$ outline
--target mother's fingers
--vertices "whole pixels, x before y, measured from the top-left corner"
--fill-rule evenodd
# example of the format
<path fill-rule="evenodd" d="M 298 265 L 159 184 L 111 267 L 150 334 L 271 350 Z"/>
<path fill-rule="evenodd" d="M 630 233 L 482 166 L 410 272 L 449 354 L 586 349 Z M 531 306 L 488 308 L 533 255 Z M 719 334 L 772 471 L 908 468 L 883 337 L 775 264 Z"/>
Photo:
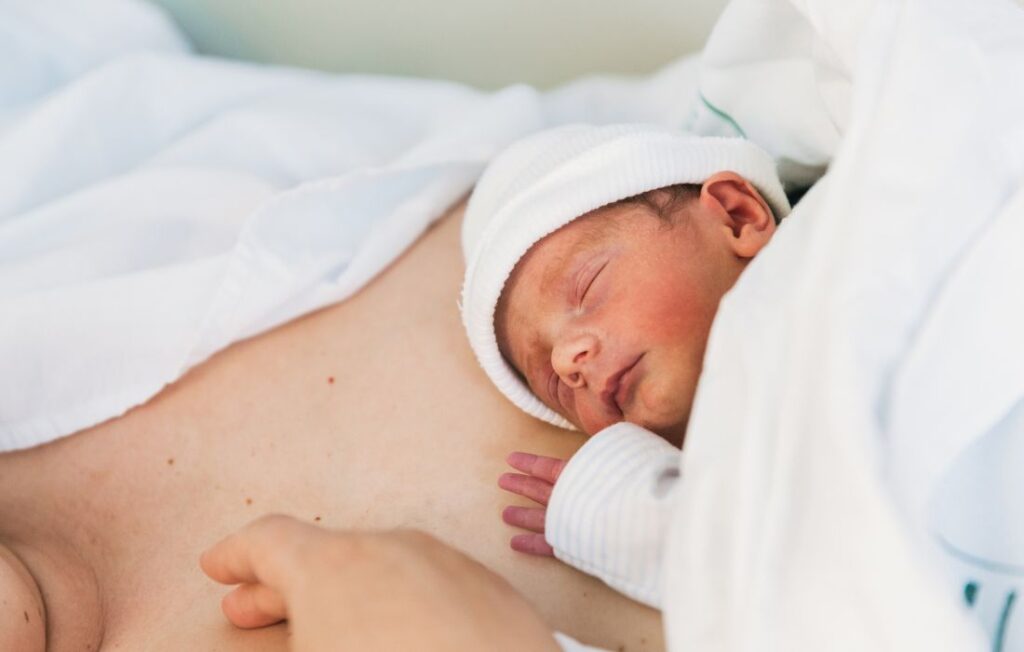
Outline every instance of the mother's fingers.
<path fill-rule="evenodd" d="M 287 616 L 286 603 L 279 592 L 265 585 L 259 584 L 242 584 L 226 595 L 223 599 L 221 604 L 224 614 L 232 624 L 240 628 L 256 628 L 271 625 L 284 620 Z"/>
<path fill-rule="evenodd" d="M 283 515 L 269 515 L 251 522 L 205 551 L 200 558 L 200 567 L 211 579 L 224 584 L 259 583 L 283 593 L 289 579 L 296 577 L 294 571 L 303 543 L 314 537 L 324 536 L 320 529 Z"/>

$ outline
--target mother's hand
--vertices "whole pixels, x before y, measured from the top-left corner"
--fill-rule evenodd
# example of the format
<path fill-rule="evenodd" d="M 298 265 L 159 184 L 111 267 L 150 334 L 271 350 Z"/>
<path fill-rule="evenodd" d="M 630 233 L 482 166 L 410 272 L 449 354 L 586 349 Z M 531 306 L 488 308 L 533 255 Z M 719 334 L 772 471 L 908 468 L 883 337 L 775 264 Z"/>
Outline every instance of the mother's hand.
<path fill-rule="evenodd" d="M 465 555 L 422 532 L 410 530 L 370 533 L 328 530 L 284 516 L 274 515 L 257 519 L 204 552 L 199 563 L 206 575 L 223 584 L 239 584 L 222 601 L 223 612 L 234 625 L 245 628 L 259 627 L 289 619 L 292 651 L 351 650 L 558 650 L 550 630 L 533 609 L 506 581 Z"/>

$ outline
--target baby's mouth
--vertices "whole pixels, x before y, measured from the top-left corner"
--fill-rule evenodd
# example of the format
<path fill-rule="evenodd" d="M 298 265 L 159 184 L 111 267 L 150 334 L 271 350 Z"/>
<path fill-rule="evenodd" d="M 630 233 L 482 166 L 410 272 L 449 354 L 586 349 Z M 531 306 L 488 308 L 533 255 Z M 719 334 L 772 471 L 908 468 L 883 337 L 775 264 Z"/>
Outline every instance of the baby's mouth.
<path fill-rule="evenodd" d="M 644 354 L 640 354 L 628 364 L 617 371 L 609 377 L 601 394 L 601 400 L 610 410 L 618 413 L 619 417 L 624 417 L 623 407 L 631 397 L 633 386 L 633 377 L 628 373 L 633 370 Z"/>
<path fill-rule="evenodd" d="M 646 353 L 641 353 L 625 371 L 620 378 L 618 387 L 615 396 L 615 401 L 619 408 L 620 412 L 624 414 L 624 407 L 632 403 L 637 376 L 633 371 L 637 366 Z"/>

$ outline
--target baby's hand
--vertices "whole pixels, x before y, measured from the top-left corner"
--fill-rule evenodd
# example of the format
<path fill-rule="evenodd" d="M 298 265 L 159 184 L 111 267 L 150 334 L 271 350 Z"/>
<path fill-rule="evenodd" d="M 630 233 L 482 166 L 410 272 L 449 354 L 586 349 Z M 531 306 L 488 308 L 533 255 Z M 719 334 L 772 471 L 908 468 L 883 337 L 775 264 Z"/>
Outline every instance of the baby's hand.
<path fill-rule="evenodd" d="M 543 556 L 554 556 L 553 548 L 546 542 L 543 534 L 546 514 L 546 508 L 554 485 L 566 464 L 565 460 L 519 452 L 514 452 L 508 456 L 507 461 L 510 466 L 526 474 L 506 473 L 501 475 L 498 483 L 501 488 L 539 503 L 543 507 L 535 508 L 511 506 L 505 508 L 501 517 L 507 524 L 529 530 L 531 534 L 516 535 L 510 541 L 511 548 L 524 553 Z"/>

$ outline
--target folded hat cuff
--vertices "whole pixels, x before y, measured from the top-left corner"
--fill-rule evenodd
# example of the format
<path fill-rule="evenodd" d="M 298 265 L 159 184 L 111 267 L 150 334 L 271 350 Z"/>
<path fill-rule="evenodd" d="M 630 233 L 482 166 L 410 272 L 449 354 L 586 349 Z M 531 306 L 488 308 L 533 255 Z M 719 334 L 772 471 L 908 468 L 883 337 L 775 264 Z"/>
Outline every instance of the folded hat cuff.
<path fill-rule="evenodd" d="M 750 181 L 759 191 L 779 219 L 789 212 L 789 205 L 775 171 L 774 161 L 765 151 L 747 141 L 733 138 L 699 137 L 664 131 L 629 133 L 587 149 L 518 192 L 491 217 L 468 260 L 462 299 L 462 316 L 470 344 L 481 366 L 502 393 L 528 414 L 560 427 L 575 429 L 571 423 L 538 399 L 499 352 L 493 320 L 500 295 L 517 262 L 535 243 L 584 214 L 618 200 L 674 184 L 702 182 L 719 171 L 733 171 Z"/>

